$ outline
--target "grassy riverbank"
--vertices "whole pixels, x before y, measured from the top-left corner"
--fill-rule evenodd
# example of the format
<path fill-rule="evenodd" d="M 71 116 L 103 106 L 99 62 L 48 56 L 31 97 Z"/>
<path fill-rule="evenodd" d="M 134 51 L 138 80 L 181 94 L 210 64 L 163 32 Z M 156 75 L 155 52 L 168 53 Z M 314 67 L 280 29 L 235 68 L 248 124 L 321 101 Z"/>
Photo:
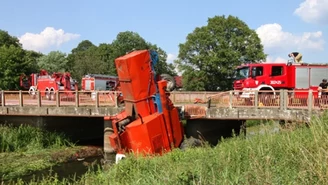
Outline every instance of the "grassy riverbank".
<path fill-rule="evenodd" d="M 265 126 L 256 126 L 256 130 L 261 134 L 255 134 L 248 138 L 237 137 L 222 141 L 218 146 L 214 147 L 191 148 L 184 151 L 177 149 L 160 157 L 154 157 L 138 158 L 131 156 L 121 162 L 117 165 L 110 166 L 103 170 L 87 173 L 81 180 L 77 180 L 74 184 L 165 184 L 274 184 L 328 184 L 328 141 L 328 116 L 322 118 L 316 119 L 308 126 L 290 127 L 282 129 L 278 132 L 272 132 L 272 123 Z M 67 180 L 61 182 L 53 178 L 49 178 L 35 184 L 67 184 Z"/>
<path fill-rule="evenodd" d="M 30 126 L 23 126 L 15 127 L 8 125 L 0 125 L 0 130 L 0 180 L 7 180 L 30 174 L 36 171 L 48 168 L 62 162 L 76 159 L 83 148 L 75 145 L 66 139 L 64 135 L 56 133 L 52 133 Z"/>

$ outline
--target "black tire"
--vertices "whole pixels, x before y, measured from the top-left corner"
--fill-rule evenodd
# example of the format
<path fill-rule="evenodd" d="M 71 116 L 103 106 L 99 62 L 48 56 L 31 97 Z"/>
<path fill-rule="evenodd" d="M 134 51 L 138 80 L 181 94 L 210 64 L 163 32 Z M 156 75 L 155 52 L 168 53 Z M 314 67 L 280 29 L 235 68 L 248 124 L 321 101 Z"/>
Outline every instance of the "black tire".
<path fill-rule="evenodd" d="M 160 76 L 162 80 L 166 80 L 167 82 L 167 91 L 171 92 L 172 91 L 176 88 L 176 82 L 174 78 L 175 77 L 170 76 L 172 75 L 165 74 L 161 74 Z"/>

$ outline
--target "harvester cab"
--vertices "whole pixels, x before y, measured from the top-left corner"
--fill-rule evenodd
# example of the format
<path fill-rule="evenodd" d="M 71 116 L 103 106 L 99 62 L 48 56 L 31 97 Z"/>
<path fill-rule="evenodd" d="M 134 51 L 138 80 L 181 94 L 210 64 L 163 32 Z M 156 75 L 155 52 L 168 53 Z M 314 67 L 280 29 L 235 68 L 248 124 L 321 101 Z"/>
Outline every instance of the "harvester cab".
<path fill-rule="evenodd" d="M 115 116 L 111 117 L 104 117 L 110 124 L 112 134 L 108 134 L 110 146 L 115 152 L 117 157 L 116 161 L 127 153 L 130 152 L 143 155 L 148 154 L 162 154 L 171 150 L 175 147 L 179 147 L 183 139 L 184 134 L 182 122 L 180 121 L 178 109 L 172 103 L 167 92 L 167 81 L 156 78 L 156 74 L 154 69 L 158 61 L 158 56 L 156 52 L 151 50 L 141 50 L 132 52 L 116 59 L 115 63 L 118 75 L 120 85 L 120 89 L 124 97 L 125 107 L 123 111 Z"/>

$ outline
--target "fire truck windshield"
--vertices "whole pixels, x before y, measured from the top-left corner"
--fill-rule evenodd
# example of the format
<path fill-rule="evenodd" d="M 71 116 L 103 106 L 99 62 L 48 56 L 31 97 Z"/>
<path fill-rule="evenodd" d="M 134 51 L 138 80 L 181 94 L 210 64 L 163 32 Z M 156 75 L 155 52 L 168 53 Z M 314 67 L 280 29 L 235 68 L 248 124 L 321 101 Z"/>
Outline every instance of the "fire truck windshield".
<path fill-rule="evenodd" d="M 237 80 L 244 79 L 249 77 L 249 67 L 245 67 L 241 68 L 238 68 L 235 72 L 235 79 Z"/>

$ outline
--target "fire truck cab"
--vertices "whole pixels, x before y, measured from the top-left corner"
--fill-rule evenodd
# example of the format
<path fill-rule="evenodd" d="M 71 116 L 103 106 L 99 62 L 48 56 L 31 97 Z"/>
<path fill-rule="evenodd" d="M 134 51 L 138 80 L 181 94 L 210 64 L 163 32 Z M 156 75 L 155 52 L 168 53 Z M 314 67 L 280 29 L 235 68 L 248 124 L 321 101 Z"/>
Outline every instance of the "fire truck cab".
<path fill-rule="evenodd" d="M 297 64 L 275 63 L 256 63 L 252 64 L 249 64 L 238 66 L 235 72 L 235 80 L 233 83 L 233 87 L 235 91 L 240 97 L 245 98 L 249 98 L 253 96 L 256 91 L 268 91 L 275 95 L 276 90 L 284 89 L 289 90 L 294 90 L 296 94 L 302 94 L 307 95 L 309 90 L 312 89 L 314 97 L 318 97 L 318 88 L 323 78 L 328 78 L 328 64 Z"/>

